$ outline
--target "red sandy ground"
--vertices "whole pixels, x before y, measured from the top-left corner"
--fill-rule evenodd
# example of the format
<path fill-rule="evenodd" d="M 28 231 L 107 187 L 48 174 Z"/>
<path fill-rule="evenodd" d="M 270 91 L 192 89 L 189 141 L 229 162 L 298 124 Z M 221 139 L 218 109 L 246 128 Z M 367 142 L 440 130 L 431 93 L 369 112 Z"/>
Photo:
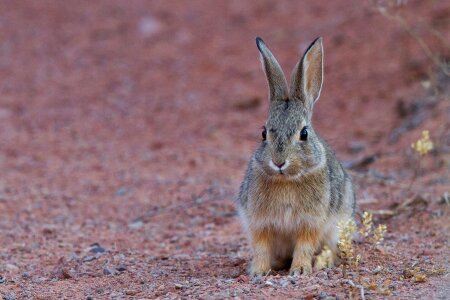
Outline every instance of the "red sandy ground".
<path fill-rule="evenodd" d="M 353 171 L 360 211 L 386 209 L 420 194 L 422 198 L 389 219 L 375 214 L 375 222 L 389 226 L 382 250 L 357 241 L 357 251 L 362 257 L 360 271 L 367 298 L 388 297 L 449 299 L 449 207 L 439 199 L 449 190 L 449 79 L 439 73 L 414 39 L 398 25 L 373 10 L 372 3 L 360 1 L 150 1 L 7 1 L 0 1 L 0 276 L 0 292 L 4 299 L 64 299 L 201 298 L 288 298 L 327 299 L 359 297 L 359 292 L 344 280 L 339 267 L 292 279 L 282 272 L 258 279 L 248 278 L 245 271 L 252 254 L 238 220 L 233 202 L 249 158 L 258 141 L 267 111 L 267 89 L 253 38 L 262 35 L 288 74 L 307 45 L 317 36 L 324 36 L 325 58 L 325 81 L 322 96 L 315 109 L 314 122 L 316 130 L 329 141 L 343 161 L 351 162 L 376 153 L 376 162 Z M 426 30 L 428 26 L 441 33 L 444 43 L 450 41 L 450 8 L 447 1 L 410 1 L 399 10 L 435 51 L 446 51 L 445 44 Z M 422 103 L 426 98 L 438 101 L 426 113 L 419 127 L 402 133 L 397 142 L 388 143 L 389 134 L 408 118 L 398 104 Z M 420 161 L 420 175 L 410 184 L 419 160 L 410 147 L 424 129 L 429 129 L 437 150 Z M 420 85 L 429 73 L 437 76 L 441 89 L 437 96 Z M 405 270 L 416 267 L 427 276 L 425 282 L 418 282 Z M 93 243 L 99 243 L 105 252 L 91 253 Z"/>

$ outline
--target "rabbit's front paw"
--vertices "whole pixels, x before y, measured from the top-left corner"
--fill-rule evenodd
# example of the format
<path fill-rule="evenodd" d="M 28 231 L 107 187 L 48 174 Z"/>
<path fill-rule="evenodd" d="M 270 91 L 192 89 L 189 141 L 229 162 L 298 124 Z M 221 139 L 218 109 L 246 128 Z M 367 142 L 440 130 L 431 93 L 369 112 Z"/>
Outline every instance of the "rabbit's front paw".
<path fill-rule="evenodd" d="M 312 264 L 310 263 L 303 263 L 296 265 L 292 265 L 289 271 L 289 275 L 294 276 L 298 276 L 302 274 L 306 275 L 312 273 Z"/>
<path fill-rule="evenodd" d="M 258 277 L 265 276 L 269 274 L 271 270 L 270 265 L 260 261 L 254 260 L 251 265 L 250 270 L 249 272 L 252 277 Z"/>
<path fill-rule="evenodd" d="M 255 267 L 253 264 L 251 268 L 250 267 L 250 272 L 249 272 L 252 277 L 260 277 L 268 275 L 271 271 L 271 268 L 269 267 Z"/>

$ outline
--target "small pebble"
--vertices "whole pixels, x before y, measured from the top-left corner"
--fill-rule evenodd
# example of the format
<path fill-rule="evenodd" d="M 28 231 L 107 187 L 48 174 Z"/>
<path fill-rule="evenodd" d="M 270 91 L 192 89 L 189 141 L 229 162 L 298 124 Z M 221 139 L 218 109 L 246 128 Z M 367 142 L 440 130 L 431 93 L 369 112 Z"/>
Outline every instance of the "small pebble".
<path fill-rule="evenodd" d="M 352 154 L 358 153 L 365 149 L 367 145 L 365 142 L 359 141 L 351 141 L 349 144 L 348 148 L 350 153 L 354 153 Z"/>
<path fill-rule="evenodd" d="M 317 278 L 327 280 L 328 278 L 327 272 L 323 271 L 319 272 L 316 274 L 316 276 Z"/>
<path fill-rule="evenodd" d="M 95 260 L 97 258 L 94 256 L 86 256 L 81 259 L 85 262 L 87 262 Z"/>
<path fill-rule="evenodd" d="M 287 280 L 281 280 L 281 282 L 280 282 L 282 287 L 285 288 L 287 288 L 289 285 L 289 281 Z"/>
<path fill-rule="evenodd" d="M 250 281 L 254 284 L 260 284 L 262 282 L 262 278 L 260 277 L 256 277 L 254 278 Z"/>
<path fill-rule="evenodd" d="M 137 294 L 138 292 L 134 290 L 126 290 L 125 293 L 126 295 L 133 296 Z"/>
<path fill-rule="evenodd" d="M 3 296 L 3 300 L 16 300 L 15 295 L 13 292 L 9 292 L 7 293 Z"/>
<path fill-rule="evenodd" d="M 319 300 L 323 300 L 327 299 L 328 296 L 327 293 L 326 293 L 322 291 L 322 292 L 319 293 L 318 298 Z"/>
<path fill-rule="evenodd" d="M 96 253 L 94 254 L 100 253 L 104 253 L 106 251 L 103 247 L 98 244 L 100 243 L 95 243 L 91 244 L 87 249 L 87 252 Z"/>
<path fill-rule="evenodd" d="M 128 191 L 129 190 L 125 187 L 122 187 L 118 189 L 115 194 L 116 196 L 121 197 L 125 195 Z"/>
<path fill-rule="evenodd" d="M 245 275 L 241 275 L 237 277 L 237 282 L 244 283 L 248 283 L 249 280 L 247 276 Z"/>
<path fill-rule="evenodd" d="M 143 227 L 144 223 L 142 220 L 136 220 L 128 224 L 128 228 L 135 230 L 140 228 Z"/>
<path fill-rule="evenodd" d="M 294 276 L 289 276 L 288 278 L 291 283 L 291 284 L 295 285 L 297 282 L 296 278 L 292 277 Z"/>
<path fill-rule="evenodd" d="M 118 274 L 118 272 L 115 268 L 107 266 L 105 268 L 104 266 L 103 273 L 105 275 L 114 275 Z"/>
<path fill-rule="evenodd" d="M 125 266 L 120 266 L 116 268 L 117 271 L 122 272 L 126 271 L 127 270 Z"/>
<path fill-rule="evenodd" d="M 270 281 L 265 281 L 265 285 L 268 286 L 274 286 L 274 283 Z"/>
<path fill-rule="evenodd" d="M 381 272 L 382 271 L 382 267 L 381 266 L 377 266 L 372 272 L 372 274 L 377 274 Z"/>

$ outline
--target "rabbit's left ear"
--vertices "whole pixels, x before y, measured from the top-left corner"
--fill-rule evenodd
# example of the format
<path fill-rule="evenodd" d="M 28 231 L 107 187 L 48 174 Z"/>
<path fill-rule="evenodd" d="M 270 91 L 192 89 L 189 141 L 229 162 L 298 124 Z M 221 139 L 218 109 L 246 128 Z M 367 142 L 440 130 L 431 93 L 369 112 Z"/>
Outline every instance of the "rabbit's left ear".
<path fill-rule="evenodd" d="M 266 45 L 260 37 L 256 37 L 256 43 L 257 47 L 261 55 L 262 65 L 267 77 L 269 88 L 269 93 L 270 101 L 277 101 L 281 100 L 283 101 L 288 99 L 288 89 L 286 80 L 280 65 Z"/>
<path fill-rule="evenodd" d="M 323 51 L 322 38 L 319 37 L 309 46 L 302 58 L 297 64 L 294 69 L 291 78 L 290 95 L 293 99 L 297 99 L 303 101 L 307 107 L 311 109 L 315 101 L 319 98 L 323 80 Z"/>

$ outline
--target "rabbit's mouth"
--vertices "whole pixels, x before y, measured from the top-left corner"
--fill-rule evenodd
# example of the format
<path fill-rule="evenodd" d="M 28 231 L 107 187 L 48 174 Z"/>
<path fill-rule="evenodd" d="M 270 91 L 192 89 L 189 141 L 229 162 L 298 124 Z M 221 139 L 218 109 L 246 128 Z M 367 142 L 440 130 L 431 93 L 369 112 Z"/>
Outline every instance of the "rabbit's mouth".
<path fill-rule="evenodd" d="M 286 181 L 297 180 L 303 177 L 315 172 L 321 166 L 313 166 L 312 168 L 308 168 L 304 165 L 302 165 L 295 161 L 286 160 L 285 164 L 279 164 L 278 166 L 271 161 L 270 161 L 263 166 L 264 173 L 265 173 L 273 179 L 278 181 L 279 180 Z"/>
<path fill-rule="evenodd" d="M 282 163 L 275 163 L 271 160 L 270 160 L 267 167 L 264 168 L 266 173 L 274 178 L 279 179 L 287 179 L 296 173 L 295 170 L 295 166 L 289 161 L 291 160 L 286 160 Z"/>

